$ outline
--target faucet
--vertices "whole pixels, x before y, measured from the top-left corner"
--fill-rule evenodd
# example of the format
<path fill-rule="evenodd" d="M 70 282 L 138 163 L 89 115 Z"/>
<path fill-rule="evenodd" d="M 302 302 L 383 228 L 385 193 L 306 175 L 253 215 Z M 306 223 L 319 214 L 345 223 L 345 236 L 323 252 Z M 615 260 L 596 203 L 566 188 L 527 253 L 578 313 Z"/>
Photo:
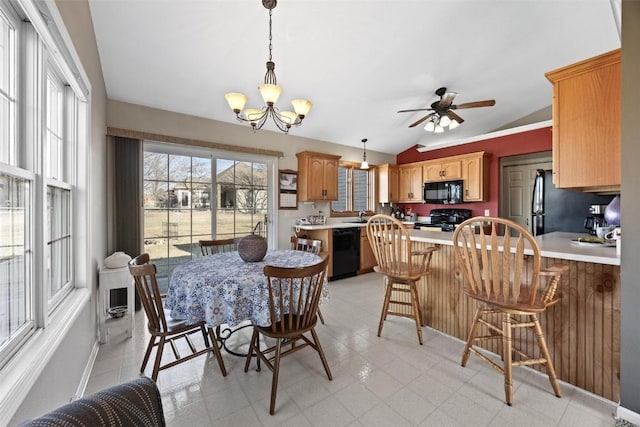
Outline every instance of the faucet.
<path fill-rule="evenodd" d="M 364 222 L 363 216 L 367 213 L 363 210 L 361 210 L 360 212 L 359 210 L 358 219 L 362 222 Z"/>

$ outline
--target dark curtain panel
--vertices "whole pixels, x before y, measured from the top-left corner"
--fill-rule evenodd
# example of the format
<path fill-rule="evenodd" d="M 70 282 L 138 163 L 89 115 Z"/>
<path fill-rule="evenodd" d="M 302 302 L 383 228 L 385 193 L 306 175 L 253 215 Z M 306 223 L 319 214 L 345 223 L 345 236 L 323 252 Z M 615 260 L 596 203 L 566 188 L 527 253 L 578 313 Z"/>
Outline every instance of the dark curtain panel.
<path fill-rule="evenodd" d="M 133 257 L 140 255 L 142 250 L 141 245 L 142 234 L 141 225 L 141 185 L 142 179 L 141 162 L 142 140 L 120 137 L 115 138 L 114 184 L 115 194 L 114 198 L 115 210 L 115 221 L 114 225 L 115 235 L 115 251 L 122 251 Z M 126 305 L 126 291 L 117 290 L 111 297 L 111 306 Z M 136 310 L 140 310 L 140 303 L 136 293 Z"/>

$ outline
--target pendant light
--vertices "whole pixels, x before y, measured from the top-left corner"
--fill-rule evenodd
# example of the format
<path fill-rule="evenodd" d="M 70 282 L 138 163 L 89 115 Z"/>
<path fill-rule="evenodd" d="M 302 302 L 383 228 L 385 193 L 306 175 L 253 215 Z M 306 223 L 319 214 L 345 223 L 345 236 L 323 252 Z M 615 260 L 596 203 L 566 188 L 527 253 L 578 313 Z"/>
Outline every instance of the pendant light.
<path fill-rule="evenodd" d="M 365 137 L 363 140 L 362 138 L 363 148 L 363 159 L 361 164 L 360 167 L 361 170 L 366 170 L 370 168 L 366 159 L 366 144 L 367 140 Z"/>

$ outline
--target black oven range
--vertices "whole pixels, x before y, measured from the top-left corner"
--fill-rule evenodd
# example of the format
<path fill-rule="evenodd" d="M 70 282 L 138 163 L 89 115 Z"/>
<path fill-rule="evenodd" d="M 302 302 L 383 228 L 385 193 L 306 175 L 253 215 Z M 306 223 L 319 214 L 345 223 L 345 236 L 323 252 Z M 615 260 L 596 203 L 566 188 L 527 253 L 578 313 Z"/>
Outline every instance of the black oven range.
<path fill-rule="evenodd" d="M 424 222 L 416 222 L 414 225 L 414 229 L 424 229 L 429 230 L 429 229 L 445 231 L 453 231 L 458 224 L 471 217 L 472 212 L 468 209 L 442 208 L 443 209 L 431 209 L 429 216 L 429 220 Z"/>

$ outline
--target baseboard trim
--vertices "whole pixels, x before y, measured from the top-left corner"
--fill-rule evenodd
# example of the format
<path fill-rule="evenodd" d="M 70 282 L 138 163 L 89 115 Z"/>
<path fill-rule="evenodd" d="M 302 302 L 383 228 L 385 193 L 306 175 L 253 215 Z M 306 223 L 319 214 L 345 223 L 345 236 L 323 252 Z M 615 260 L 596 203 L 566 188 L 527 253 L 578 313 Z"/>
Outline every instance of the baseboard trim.
<path fill-rule="evenodd" d="M 618 406 L 617 409 L 616 414 L 617 418 L 620 418 L 624 420 L 632 423 L 636 425 L 640 425 L 640 414 L 625 408 L 621 406 Z"/>
<path fill-rule="evenodd" d="M 84 397 L 84 394 L 93 368 L 96 360 L 99 349 L 99 343 L 97 339 L 94 343 L 92 350 L 86 365 L 75 395 L 74 400 Z"/>

